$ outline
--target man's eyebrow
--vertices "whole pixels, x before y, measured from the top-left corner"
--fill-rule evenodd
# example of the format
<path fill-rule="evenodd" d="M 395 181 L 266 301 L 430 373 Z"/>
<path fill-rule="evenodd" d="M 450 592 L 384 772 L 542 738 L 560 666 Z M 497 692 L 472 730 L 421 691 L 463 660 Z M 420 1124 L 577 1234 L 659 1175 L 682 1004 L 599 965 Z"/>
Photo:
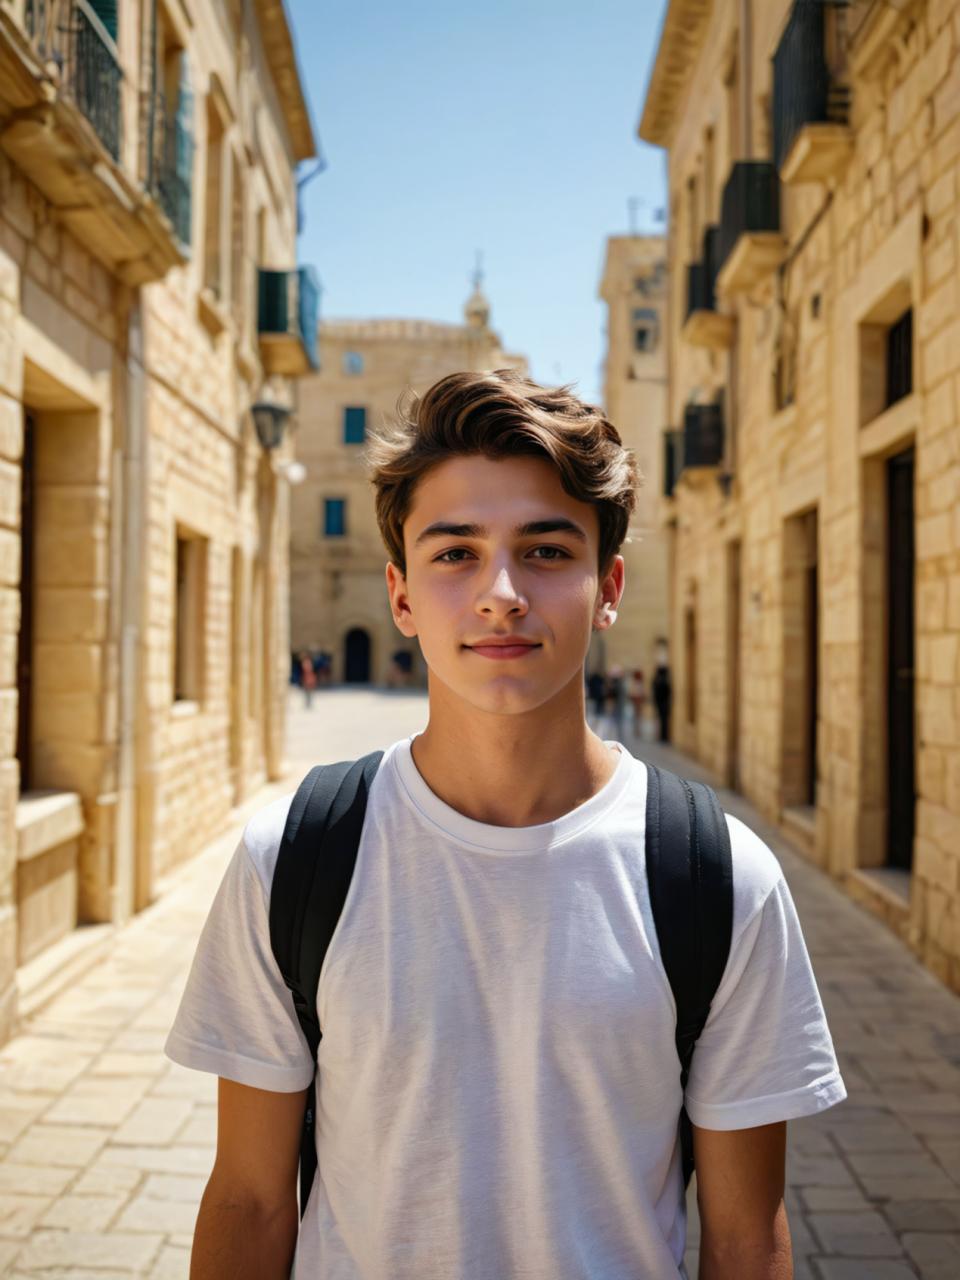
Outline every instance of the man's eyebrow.
<path fill-rule="evenodd" d="M 567 533 L 584 542 L 588 540 L 585 531 L 573 521 L 562 517 L 554 517 L 538 521 L 529 522 L 515 527 L 514 535 L 521 538 L 556 533 Z M 483 526 L 475 524 L 456 524 L 442 521 L 431 524 L 420 533 L 414 543 L 415 548 L 431 539 L 447 537 L 483 539 L 489 536 L 489 531 Z"/>

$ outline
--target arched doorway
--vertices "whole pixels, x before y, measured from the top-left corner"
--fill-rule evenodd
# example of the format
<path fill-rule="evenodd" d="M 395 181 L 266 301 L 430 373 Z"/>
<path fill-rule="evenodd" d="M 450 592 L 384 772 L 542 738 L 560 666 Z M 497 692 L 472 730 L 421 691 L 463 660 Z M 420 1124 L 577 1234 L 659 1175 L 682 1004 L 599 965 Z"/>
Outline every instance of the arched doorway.
<path fill-rule="evenodd" d="M 344 679 L 346 683 L 368 683 L 370 679 L 370 635 L 364 628 L 354 628 L 346 633 L 344 645 Z"/>

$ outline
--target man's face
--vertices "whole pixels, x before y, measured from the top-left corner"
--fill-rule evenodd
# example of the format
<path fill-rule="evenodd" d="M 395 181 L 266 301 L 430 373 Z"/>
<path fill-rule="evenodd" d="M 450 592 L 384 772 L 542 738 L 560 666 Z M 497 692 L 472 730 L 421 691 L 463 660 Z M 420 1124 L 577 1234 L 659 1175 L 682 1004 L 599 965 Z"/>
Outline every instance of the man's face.
<path fill-rule="evenodd" d="M 604 578 L 598 572 L 599 529 L 596 508 L 565 493 L 555 468 L 546 460 L 534 457 L 489 458 L 456 456 L 433 467 L 418 484 L 403 533 L 407 565 L 405 578 L 392 564 L 387 566 L 387 582 L 395 621 L 404 635 L 418 638 L 433 681 L 438 681 L 478 710 L 512 715 L 535 709 L 582 679 L 583 665 L 593 629 L 611 626 L 623 587 L 623 560 L 618 555 Z"/>

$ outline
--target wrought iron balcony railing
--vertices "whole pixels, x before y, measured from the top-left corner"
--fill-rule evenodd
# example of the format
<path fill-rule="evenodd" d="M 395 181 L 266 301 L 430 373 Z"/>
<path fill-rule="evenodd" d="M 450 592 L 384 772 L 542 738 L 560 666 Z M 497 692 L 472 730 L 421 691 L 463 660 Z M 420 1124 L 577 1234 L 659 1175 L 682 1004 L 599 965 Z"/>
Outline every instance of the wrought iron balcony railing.
<path fill-rule="evenodd" d="M 261 350 L 265 369 L 273 373 L 301 374 L 319 368 L 318 340 L 320 287 L 312 268 L 303 267 L 289 271 L 259 270 L 259 330 Z"/>
<path fill-rule="evenodd" d="M 717 242 L 719 228 L 715 226 L 708 226 L 704 234 L 701 259 L 688 267 L 688 284 L 687 317 L 698 311 L 716 311 Z"/>
<path fill-rule="evenodd" d="M 162 94 L 145 94 L 142 100 L 141 125 L 141 139 L 144 151 L 143 172 L 145 186 L 169 218 L 180 244 L 186 246 L 191 243 L 194 140 L 192 126 L 192 103 L 188 95 L 180 94 L 175 113 L 170 114 Z"/>
<path fill-rule="evenodd" d="M 780 233 L 780 182 L 777 170 L 772 163 L 764 161 L 742 161 L 734 164 L 723 192 L 721 220 L 717 242 L 717 266 L 720 271 L 731 256 L 741 236 L 751 233 Z"/>
<path fill-rule="evenodd" d="M 683 434 L 683 468 L 718 467 L 723 462 L 724 450 L 724 425 L 722 404 L 718 403 L 688 405 L 685 410 Z"/>
<path fill-rule="evenodd" d="M 823 0 L 795 0 L 773 61 L 773 152 L 776 169 L 783 169 L 796 139 L 806 124 L 848 124 L 850 98 L 849 89 L 833 81 L 827 61 L 825 28 L 828 6 Z"/>
<path fill-rule="evenodd" d="M 54 62 L 60 69 L 62 90 L 89 121 L 114 161 L 119 159 L 122 140 L 121 84 L 122 72 L 115 39 L 88 0 L 27 0 L 25 15 L 26 29 L 44 60 Z"/>

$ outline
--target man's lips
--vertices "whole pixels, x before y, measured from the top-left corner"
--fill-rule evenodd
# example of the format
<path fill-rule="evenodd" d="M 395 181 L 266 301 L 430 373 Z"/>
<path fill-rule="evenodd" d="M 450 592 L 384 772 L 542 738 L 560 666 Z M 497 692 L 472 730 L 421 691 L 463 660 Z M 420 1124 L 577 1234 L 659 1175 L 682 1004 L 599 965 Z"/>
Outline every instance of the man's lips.
<path fill-rule="evenodd" d="M 482 641 L 464 646 L 468 650 L 484 657 L 496 660 L 502 660 L 523 657 L 542 647 L 539 643 L 525 640 L 517 637 L 501 637 L 499 638 L 489 638 Z"/>

